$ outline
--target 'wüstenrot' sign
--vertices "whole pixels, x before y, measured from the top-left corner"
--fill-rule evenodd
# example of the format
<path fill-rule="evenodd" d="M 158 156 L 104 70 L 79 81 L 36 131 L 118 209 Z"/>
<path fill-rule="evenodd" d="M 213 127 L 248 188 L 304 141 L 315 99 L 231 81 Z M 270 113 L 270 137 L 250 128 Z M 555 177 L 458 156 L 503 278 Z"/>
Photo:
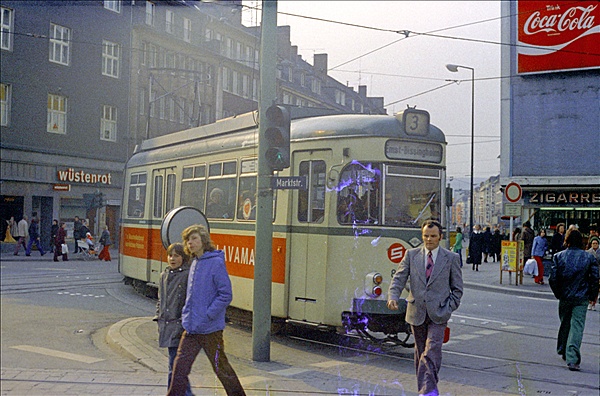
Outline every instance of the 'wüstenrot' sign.
<path fill-rule="evenodd" d="M 600 2 L 594 0 L 580 1 L 531 1 L 518 1 L 517 6 L 518 21 L 517 50 L 517 57 L 518 73 L 531 73 L 566 70 L 600 68 L 600 8 Z"/>

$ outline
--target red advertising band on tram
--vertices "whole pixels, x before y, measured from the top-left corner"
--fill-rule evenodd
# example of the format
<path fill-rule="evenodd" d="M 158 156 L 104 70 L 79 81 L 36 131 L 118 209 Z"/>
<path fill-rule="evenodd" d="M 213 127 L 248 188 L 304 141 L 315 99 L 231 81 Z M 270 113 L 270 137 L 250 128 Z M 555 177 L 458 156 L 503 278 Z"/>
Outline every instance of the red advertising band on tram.
<path fill-rule="evenodd" d="M 600 19 L 600 3 L 596 0 L 585 1 L 518 1 L 517 5 L 518 23 L 518 38 L 517 55 L 518 73 L 528 73 L 600 68 Z"/>

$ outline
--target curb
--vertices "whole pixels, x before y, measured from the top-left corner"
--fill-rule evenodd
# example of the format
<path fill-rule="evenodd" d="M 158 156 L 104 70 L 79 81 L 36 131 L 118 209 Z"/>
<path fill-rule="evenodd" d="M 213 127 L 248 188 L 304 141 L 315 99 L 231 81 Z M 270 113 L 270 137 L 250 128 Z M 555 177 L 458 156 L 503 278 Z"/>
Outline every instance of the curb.
<path fill-rule="evenodd" d="M 168 373 L 168 358 L 161 353 L 155 348 L 141 341 L 136 333 L 139 326 L 152 320 L 151 317 L 134 317 L 125 319 L 110 326 L 106 336 L 106 342 L 117 351 L 123 353 L 130 358 L 155 372 L 164 373 Z"/>

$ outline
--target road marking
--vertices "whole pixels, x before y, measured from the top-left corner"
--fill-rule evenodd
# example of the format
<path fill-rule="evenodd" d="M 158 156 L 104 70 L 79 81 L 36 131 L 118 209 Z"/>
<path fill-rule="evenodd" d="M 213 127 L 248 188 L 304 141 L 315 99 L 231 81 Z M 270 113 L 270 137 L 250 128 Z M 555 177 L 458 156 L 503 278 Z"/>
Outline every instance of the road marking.
<path fill-rule="evenodd" d="M 343 365 L 350 364 L 349 362 L 345 362 L 333 360 L 329 360 L 331 361 L 324 361 L 324 362 L 309 364 L 312 366 L 322 368 L 328 368 L 335 367 Z"/>
<path fill-rule="evenodd" d="M 491 335 L 499 333 L 499 331 L 491 330 L 479 330 L 481 331 L 476 331 L 475 334 L 486 335 Z"/>
<path fill-rule="evenodd" d="M 247 385 L 256 383 L 260 382 L 263 383 L 267 383 L 269 379 L 265 377 L 259 376 L 249 376 L 245 377 L 240 377 L 240 381 L 243 385 Z"/>
<path fill-rule="evenodd" d="M 90 364 L 99 362 L 105 360 L 105 359 L 94 358 L 82 355 L 74 354 L 66 352 L 39 347 L 28 345 L 19 345 L 11 347 L 11 348 L 24 351 L 36 353 L 49 356 L 62 358 L 72 360 L 78 361 L 84 363 Z"/>
<path fill-rule="evenodd" d="M 272 374 L 288 377 L 306 372 L 311 370 L 300 368 L 291 368 L 287 369 L 284 369 L 271 372 L 269 373 Z"/>
<path fill-rule="evenodd" d="M 523 299 L 529 299 L 539 301 L 554 302 L 554 300 L 550 300 L 547 298 L 531 297 L 523 296 L 519 296 L 516 298 Z"/>
<path fill-rule="evenodd" d="M 524 328 L 521 326 L 507 326 L 503 327 L 503 330 L 518 330 Z"/>
<path fill-rule="evenodd" d="M 462 335 L 454 336 L 451 338 L 454 340 L 462 340 L 464 341 L 474 339 L 481 337 L 481 335 L 467 334 L 460 334 Z"/>
<path fill-rule="evenodd" d="M 489 323 L 498 323 L 506 327 L 507 323 L 501 321 L 497 321 L 489 319 L 478 318 L 461 315 L 453 314 L 454 317 L 462 318 L 467 319 L 479 321 Z"/>

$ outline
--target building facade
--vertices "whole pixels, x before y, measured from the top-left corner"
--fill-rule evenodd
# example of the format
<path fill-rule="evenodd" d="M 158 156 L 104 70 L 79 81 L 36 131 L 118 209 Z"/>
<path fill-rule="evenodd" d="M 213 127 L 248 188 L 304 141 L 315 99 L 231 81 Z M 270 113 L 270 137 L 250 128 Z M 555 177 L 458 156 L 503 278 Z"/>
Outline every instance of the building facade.
<path fill-rule="evenodd" d="M 135 147 L 144 139 L 164 135 L 258 109 L 260 27 L 245 27 L 241 22 L 241 0 L 203 3 L 199 1 L 97 1 L 1 1 L 1 39 L 1 180 L 0 216 L 5 220 L 37 212 L 41 219 L 42 238 L 47 245 L 52 218 L 66 222 L 70 227 L 75 216 L 88 219 L 90 229 L 98 234 L 100 224 L 107 223 L 117 242 L 124 165 Z M 327 54 L 317 54 L 313 66 L 303 60 L 290 42 L 290 26 L 280 26 L 278 30 L 277 102 L 291 106 L 320 108 L 339 112 L 384 114 L 383 97 L 367 98 L 365 85 L 356 91 L 327 76 Z"/>
<path fill-rule="evenodd" d="M 600 224 L 600 52 L 597 44 L 600 40 L 600 6 L 596 0 L 574 2 L 514 1 L 502 3 L 502 41 L 513 45 L 502 47 L 502 75 L 507 77 L 502 80 L 501 180 L 502 187 L 513 181 L 521 186 L 523 194 L 523 214 L 521 221 L 530 220 L 535 229 L 549 229 L 550 236 L 558 223 L 575 224 L 587 235 L 590 226 Z"/>

